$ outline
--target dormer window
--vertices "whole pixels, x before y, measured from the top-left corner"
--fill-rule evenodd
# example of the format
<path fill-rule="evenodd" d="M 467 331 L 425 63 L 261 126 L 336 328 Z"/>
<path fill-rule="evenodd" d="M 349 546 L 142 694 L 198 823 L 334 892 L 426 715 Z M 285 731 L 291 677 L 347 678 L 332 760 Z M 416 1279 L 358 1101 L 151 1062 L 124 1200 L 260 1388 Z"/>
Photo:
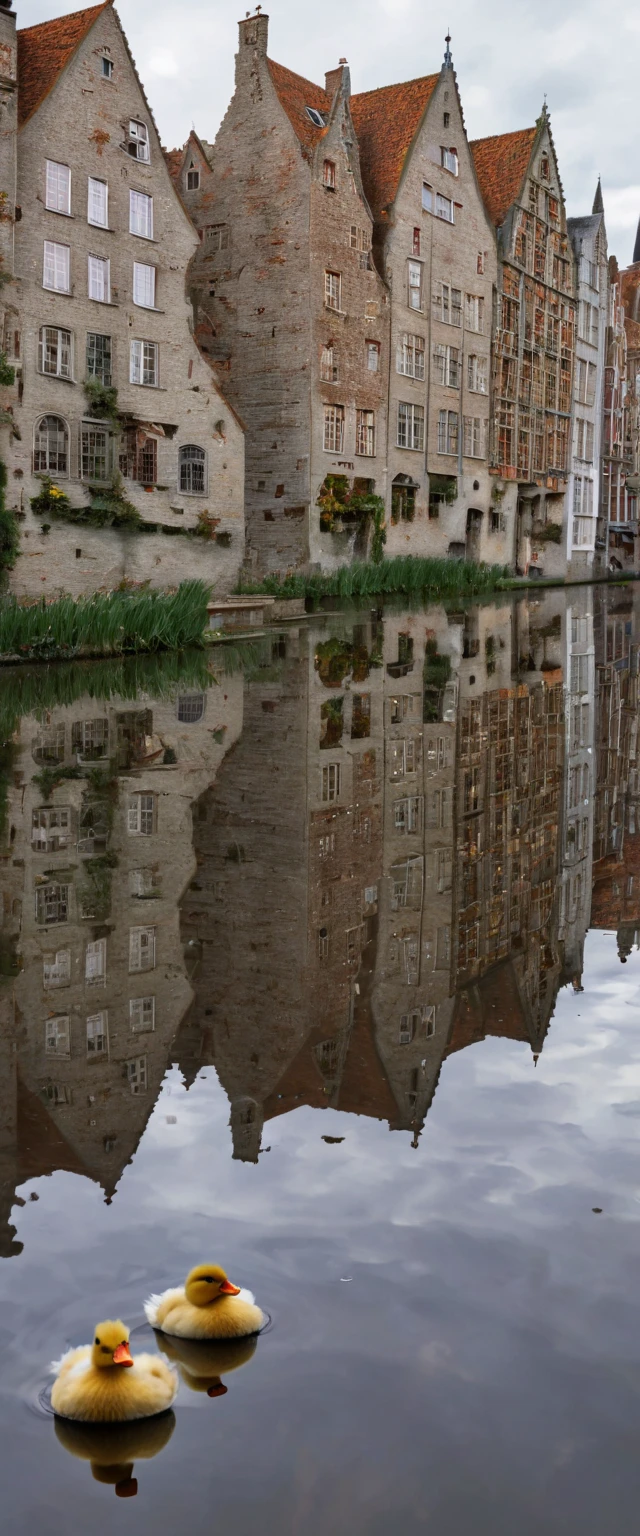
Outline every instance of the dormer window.
<path fill-rule="evenodd" d="M 113 70 L 114 68 L 112 60 L 106 56 L 101 56 L 101 73 L 103 78 L 109 79 L 113 79 Z"/>
<path fill-rule="evenodd" d="M 323 166 L 323 184 L 326 189 L 335 190 L 336 184 L 336 170 L 335 163 L 330 160 L 325 160 Z"/>
<path fill-rule="evenodd" d="M 198 169 L 190 168 L 187 173 L 187 190 L 197 190 L 200 185 L 200 173 Z"/>
<path fill-rule="evenodd" d="M 126 150 L 132 158 L 148 163 L 150 159 L 148 130 L 146 124 L 137 120 L 129 120 Z"/>
<path fill-rule="evenodd" d="M 307 106 L 306 105 L 305 110 L 309 119 L 315 127 L 325 128 L 325 119 L 322 113 L 313 107 Z"/>
<path fill-rule="evenodd" d="M 458 158 L 457 151 L 454 147 L 448 148 L 441 145 L 441 166 L 456 176 L 458 175 Z"/>

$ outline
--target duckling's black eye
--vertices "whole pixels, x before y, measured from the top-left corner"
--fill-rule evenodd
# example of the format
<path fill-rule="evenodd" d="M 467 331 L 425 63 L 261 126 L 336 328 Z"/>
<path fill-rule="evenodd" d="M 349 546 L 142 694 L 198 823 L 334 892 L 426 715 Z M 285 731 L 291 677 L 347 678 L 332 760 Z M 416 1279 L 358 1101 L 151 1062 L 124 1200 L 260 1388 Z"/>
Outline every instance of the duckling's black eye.
<path fill-rule="evenodd" d="M 202 1277 L 204 1283 L 215 1283 L 215 1278 L 211 1276 Z"/>
<path fill-rule="evenodd" d="M 96 1336 L 95 1341 L 96 1346 L 98 1346 L 100 1345 L 100 1341 L 98 1337 L 97 1338 Z"/>

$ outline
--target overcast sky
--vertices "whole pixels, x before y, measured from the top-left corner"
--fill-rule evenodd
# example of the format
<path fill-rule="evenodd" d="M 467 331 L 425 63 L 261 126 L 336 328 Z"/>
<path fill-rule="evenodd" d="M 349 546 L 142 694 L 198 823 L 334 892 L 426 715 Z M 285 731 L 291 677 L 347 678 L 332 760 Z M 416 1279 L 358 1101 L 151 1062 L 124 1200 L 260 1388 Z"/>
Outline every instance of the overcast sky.
<path fill-rule="evenodd" d="M 610 248 L 624 266 L 631 258 L 640 207 L 637 114 L 634 110 L 640 62 L 640 11 L 634 0 L 619 0 L 614 13 L 604 0 L 463 0 L 447 0 L 443 8 L 417 0 L 331 0 L 314 5 L 296 0 L 275 0 L 270 7 L 270 56 L 318 83 L 342 55 L 349 60 L 354 92 L 436 71 L 442 60 L 447 25 L 451 28 L 453 54 L 469 138 L 520 128 L 536 120 L 546 92 L 569 214 L 590 212 L 598 173 L 602 176 Z M 120 0 L 117 6 L 166 147 L 183 143 L 192 124 L 206 138 L 212 140 L 232 92 L 238 21 L 247 7 L 227 0 Z M 19 26 L 26 26 L 80 7 L 63 0 L 16 0 Z"/>

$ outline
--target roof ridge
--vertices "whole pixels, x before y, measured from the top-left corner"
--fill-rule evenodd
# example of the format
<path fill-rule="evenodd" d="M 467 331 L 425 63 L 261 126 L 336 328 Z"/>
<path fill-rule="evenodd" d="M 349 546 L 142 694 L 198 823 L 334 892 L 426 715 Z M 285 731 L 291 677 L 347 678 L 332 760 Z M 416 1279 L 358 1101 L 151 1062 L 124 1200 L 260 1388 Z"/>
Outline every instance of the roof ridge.
<path fill-rule="evenodd" d="M 63 71 L 71 61 L 83 41 L 101 14 L 112 5 L 112 0 L 101 0 L 100 4 L 17 30 L 18 56 L 18 119 L 20 128 L 33 116 L 54 87 Z"/>
<path fill-rule="evenodd" d="M 434 81 L 440 77 L 440 70 L 431 73 L 414 77 L 408 80 L 393 82 L 364 91 L 358 92 L 352 94 L 351 100 L 360 99 L 365 96 L 372 96 L 387 91 L 397 90 L 399 88 L 411 86 L 428 81 Z"/>
<path fill-rule="evenodd" d="M 24 36 L 46 28 L 54 27 L 59 23 L 74 21 L 78 16 L 87 16 L 93 13 L 97 13 L 105 9 L 108 5 L 113 4 L 113 0 L 100 0 L 99 4 L 88 7 L 82 7 L 76 11 L 63 14 L 57 17 L 53 17 L 39 23 L 35 23 L 30 26 L 17 29 L 17 35 Z"/>

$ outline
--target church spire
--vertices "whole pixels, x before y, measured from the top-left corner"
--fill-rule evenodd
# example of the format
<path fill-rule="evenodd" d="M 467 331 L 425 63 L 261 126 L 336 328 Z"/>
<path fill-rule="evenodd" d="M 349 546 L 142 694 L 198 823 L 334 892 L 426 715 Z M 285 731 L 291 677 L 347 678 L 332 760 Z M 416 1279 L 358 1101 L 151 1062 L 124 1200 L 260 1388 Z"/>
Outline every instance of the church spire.
<path fill-rule="evenodd" d="M 604 214 L 604 207 L 600 177 L 598 177 L 597 186 L 592 209 L 592 214 Z"/>
<path fill-rule="evenodd" d="M 639 221 L 636 236 L 632 260 L 634 264 L 640 262 L 640 219 Z"/>
<path fill-rule="evenodd" d="M 449 32 L 448 32 L 445 39 L 446 46 L 444 58 L 444 67 L 448 68 L 452 67 L 452 56 L 450 48 L 451 36 Z"/>

